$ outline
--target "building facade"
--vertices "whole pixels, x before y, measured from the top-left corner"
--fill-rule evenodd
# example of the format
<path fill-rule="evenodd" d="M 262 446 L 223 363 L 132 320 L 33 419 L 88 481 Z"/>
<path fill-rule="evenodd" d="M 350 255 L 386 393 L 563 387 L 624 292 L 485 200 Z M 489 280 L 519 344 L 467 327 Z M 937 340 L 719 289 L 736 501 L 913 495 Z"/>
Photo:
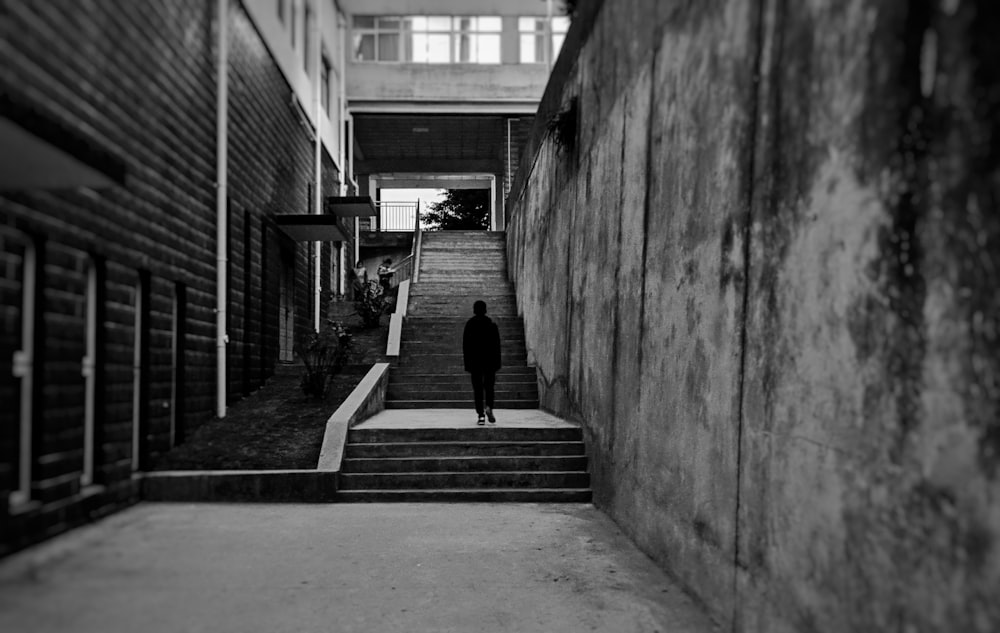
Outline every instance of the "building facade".
<path fill-rule="evenodd" d="M 361 191 L 378 200 L 381 188 L 490 188 L 492 204 L 491 227 L 503 229 L 503 206 L 512 175 L 517 169 L 521 150 L 570 20 L 549 0 L 418 0 L 405 3 L 389 0 L 340 0 L 349 24 L 346 55 L 346 94 L 354 140 L 351 163 Z"/>
<path fill-rule="evenodd" d="M 137 496 L 136 474 L 233 401 L 262 386 L 279 362 L 293 360 L 295 341 L 317 326 L 325 298 L 343 292 L 352 227 L 322 213 L 324 199 L 351 191 L 343 93 L 345 17 L 333 0 L 182 0 L 166 3 L 7 3 L 0 19 L 0 161 L 0 321 L 0 526 L 0 555 L 132 502 Z M 301 241 L 282 222 L 290 216 L 318 216 L 325 242 Z"/>

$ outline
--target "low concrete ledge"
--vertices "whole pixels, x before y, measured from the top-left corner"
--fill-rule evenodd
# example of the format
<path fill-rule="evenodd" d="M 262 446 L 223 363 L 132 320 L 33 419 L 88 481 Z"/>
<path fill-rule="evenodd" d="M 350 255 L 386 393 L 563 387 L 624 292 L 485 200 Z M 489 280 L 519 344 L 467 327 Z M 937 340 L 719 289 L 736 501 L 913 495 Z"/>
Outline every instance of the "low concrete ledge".
<path fill-rule="evenodd" d="M 401 282 L 398 286 L 396 306 L 395 313 L 400 314 L 405 317 L 407 313 L 408 298 L 411 282 L 409 279 Z"/>
<path fill-rule="evenodd" d="M 282 470 L 240 471 L 226 470 L 222 471 L 164 471 L 143 473 L 141 480 L 141 497 L 148 501 L 198 502 L 291 502 L 310 503 L 331 502 L 335 498 L 339 473 L 314 470 Z"/>
<path fill-rule="evenodd" d="M 318 471 L 339 473 L 348 429 L 384 409 L 389 373 L 389 363 L 376 363 L 342 404 L 327 421 L 322 448 L 317 467 Z"/>
<path fill-rule="evenodd" d="M 398 289 L 395 312 L 391 315 L 389 329 L 386 354 L 388 356 L 398 356 L 400 350 L 402 323 L 407 311 L 409 289 L 411 281 L 407 280 L 399 284 Z"/>

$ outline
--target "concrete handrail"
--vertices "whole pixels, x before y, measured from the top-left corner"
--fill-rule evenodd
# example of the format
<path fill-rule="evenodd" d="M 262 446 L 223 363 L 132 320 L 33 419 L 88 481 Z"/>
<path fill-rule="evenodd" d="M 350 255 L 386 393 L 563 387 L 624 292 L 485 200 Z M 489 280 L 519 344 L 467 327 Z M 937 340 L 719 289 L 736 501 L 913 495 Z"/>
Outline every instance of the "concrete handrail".
<path fill-rule="evenodd" d="M 327 421 L 320 456 L 318 461 L 317 470 L 324 471 L 340 472 L 348 429 L 384 409 L 389 370 L 389 363 L 376 363 L 361 381 Z"/>
<path fill-rule="evenodd" d="M 407 311 L 408 298 L 410 285 L 410 280 L 406 280 L 399 285 L 397 295 L 396 308 L 390 319 L 389 329 L 386 353 L 387 356 L 398 356 L 400 348 L 402 323 Z"/>
<path fill-rule="evenodd" d="M 411 250 L 411 255 L 413 258 L 413 268 L 411 274 L 411 278 L 414 283 L 419 282 L 420 249 L 422 242 L 422 231 L 420 225 L 420 219 L 421 213 L 419 201 L 418 202 L 413 242 Z"/>

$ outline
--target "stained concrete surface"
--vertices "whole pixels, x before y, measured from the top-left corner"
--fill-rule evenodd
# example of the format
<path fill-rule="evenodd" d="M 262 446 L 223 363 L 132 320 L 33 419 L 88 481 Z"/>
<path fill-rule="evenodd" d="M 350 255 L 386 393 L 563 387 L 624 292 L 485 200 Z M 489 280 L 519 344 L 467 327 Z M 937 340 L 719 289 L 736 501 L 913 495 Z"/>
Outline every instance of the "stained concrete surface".
<path fill-rule="evenodd" d="M 742 633 L 1000 631 L 1000 224 L 1000 138 L 999 5 L 995 0 L 856 0 L 675 2 L 662 0 L 582 1 L 536 116 L 537 124 L 509 198 L 508 259 L 524 321 L 528 359 L 538 365 L 540 406 L 582 425 L 595 501 L 646 551 L 700 596 L 725 627 Z"/>
<path fill-rule="evenodd" d="M 607 517 L 588 504 L 383 504 L 333 505 L 167 504 L 146 503 L 0 562 L 0 631 L 36 632 L 195 631 L 285 632 L 302 631 L 586 631 L 698 633 L 716 630 L 699 608 L 649 559 L 633 546 Z"/>

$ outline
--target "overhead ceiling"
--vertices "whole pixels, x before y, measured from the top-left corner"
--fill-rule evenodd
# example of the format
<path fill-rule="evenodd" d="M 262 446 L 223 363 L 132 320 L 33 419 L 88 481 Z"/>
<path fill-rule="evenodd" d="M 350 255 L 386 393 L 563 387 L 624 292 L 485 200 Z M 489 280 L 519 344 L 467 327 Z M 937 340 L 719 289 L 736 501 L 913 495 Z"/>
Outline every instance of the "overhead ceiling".
<path fill-rule="evenodd" d="M 493 115 L 428 115 L 356 114 L 354 118 L 355 152 L 355 173 L 424 172 L 453 173 L 498 173 L 502 170 L 506 140 L 506 117 Z"/>

